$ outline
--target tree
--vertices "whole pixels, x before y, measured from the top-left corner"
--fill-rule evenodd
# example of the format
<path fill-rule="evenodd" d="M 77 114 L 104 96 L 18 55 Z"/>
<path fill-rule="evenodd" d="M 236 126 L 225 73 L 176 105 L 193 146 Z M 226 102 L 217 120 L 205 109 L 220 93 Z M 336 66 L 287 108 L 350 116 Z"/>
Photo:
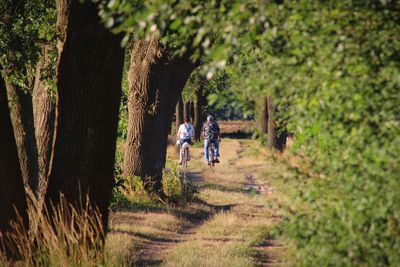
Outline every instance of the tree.
<path fill-rule="evenodd" d="M 179 127 L 183 122 L 183 106 L 182 97 L 180 96 L 176 106 L 175 115 L 176 120 L 175 122 L 175 126 L 177 132 Z"/>
<path fill-rule="evenodd" d="M 55 115 L 55 102 L 52 96 L 52 92 L 48 76 L 46 72 L 51 72 L 52 67 L 51 56 L 51 47 L 48 45 L 43 45 L 42 50 L 42 57 L 36 67 L 35 81 L 32 94 L 33 112 L 37 150 L 38 156 L 37 155 L 38 167 L 39 183 L 38 194 L 39 198 L 42 198 L 46 192 L 48 180 L 48 174 L 52 150 Z"/>
<path fill-rule="evenodd" d="M 39 105 L 41 98 L 35 97 L 34 103 L 32 103 L 32 95 L 35 87 L 43 82 L 54 78 L 50 75 L 45 78 L 39 77 L 41 72 L 46 72 L 54 66 L 51 64 L 44 65 L 40 63 L 41 58 L 45 56 L 42 50 L 43 46 L 55 47 L 54 43 L 55 19 L 56 19 L 54 1 L 50 0 L 38 1 L 40 0 L 10 0 L 1 2 L 0 7 L 1 13 L 5 15 L 0 18 L 0 34 L 1 38 L 0 47 L 0 55 L 1 53 L 0 63 L 3 67 L 1 73 L 5 79 L 11 105 L 12 121 L 14 128 L 22 174 L 26 185 L 36 194 L 38 193 L 38 185 L 44 178 L 44 174 L 40 174 L 42 163 L 39 164 L 40 158 L 38 154 L 38 143 L 35 137 L 35 131 L 45 133 L 45 129 L 40 129 L 40 127 L 48 127 L 43 123 L 36 125 L 36 119 L 34 115 L 35 105 Z M 39 112 L 42 120 L 51 123 L 52 119 L 45 119 L 46 114 Z"/>
<path fill-rule="evenodd" d="M 202 124 L 205 118 L 204 113 L 204 108 L 206 100 L 204 96 L 203 95 L 203 89 L 201 84 L 196 91 L 196 93 L 194 103 L 194 120 L 193 124 L 194 130 L 194 138 L 196 141 L 200 141 L 202 128 Z"/>
<path fill-rule="evenodd" d="M 192 118 L 191 105 L 191 101 L 187 100 L 189 101 L 185 101 L 184 103 L 184 107 L 183 110 L 184 118 L 186 118 L 190 120 L 191 116 Z"/>
<path fill-rule="evenodd" d="M 276 129 L 276 123 L 274 115 L 275 108 L 272 101 L 272 96 L 267 96 L 267 100 L 268 120 L 268 125 L 267 129 L 268 135 L 268 147 L 271 149 L 275 149 L 276 147 L 277 134 Z"/>
<path fill-rule="evenodd" d="M 157 38 L 152 38 L 148 41 L 144 40 L 138 41 L 134 44 L 131 54 L 131 62 L 129 72 L 129 85 L 128 108 L 129 115 L 128 132 L 124 161 L 124 173 L 125 177 L 140 176 L 145 182 L 145 187 L 148 192 L 154 193 L 162 195 L 162 171 L 165 165 L 166 157 L 167 139 L 170 132 L 172 118 L 179 98 L 186 82 L 196 65 L 190 58 L 190 52 L 183 55 L 170 58 L 168 54 L 170 52 L 161 45 Z"/>
<path fill-rule="evenodd" d="M 4 81 L 0 75 L 0 161 L 0 212 L 1 216 L 0 225 L 0 251 L 4 253 L 9 257 L 16 257 L 10 243 L 4 244 L 2 243 L 10 240 L 4 240 L 9 232 L 13 233 L 12 223 L 17 223 L 18 217 L 22 220 L 22 224 L 26 229 L 28 222 L 26 210 L 27 206 L 21 171 L 18 158 L 17 149 L 9 112 L 6 89 Z"/>
<path fill-rule="evenodd" d="M 268 113 L 268 98 L 266 95 L 262 100 L 261 106 L 260 123 L 260 129 L 261 133 L 265 134 L 268 133 L 268 118 L 269 120 Z"/>
<path fill-rule="evenodd" d="M 53 212 L 52 205 L 56 207 L 60 204 L 60 194 L 73 207 L 80 212 L 88 203 L 90 208 L 98 210 L 103 224 L 103 230 L 107 231 L 108 211 L 114 178 L 113 174 L 117 133 L 118 115 L 121 93 L 121 84 L 124 52 L 121 46 L 121 36 L 113 34 L 101 24 L 96 4 L 89 1 L 82 3 L 77 0 L 58 0 L 57 5 L 57 27 L 59 40 L 60 54 L 57 70 L 57 105 L 53 152 L 49 175 L 48 189 L 45 198 L 46 206 Z M 90 202 L 86 203 L 86 195 Z"/>
<path fill-rule="evenodd" d="M 11 116 L 18 152 L 22 175 L 26 188 L 32 190 L 36 195 L 39 183 L 38 170 L 38 159 L 37 146 L 35 136 L 35 131 L 33 113 L 32 96 L 30 92 L 26 92 L 17 85 L 11 83 L 10 81 L 6 80 L 6 85 L 9 98 L 11 102 Z"/>

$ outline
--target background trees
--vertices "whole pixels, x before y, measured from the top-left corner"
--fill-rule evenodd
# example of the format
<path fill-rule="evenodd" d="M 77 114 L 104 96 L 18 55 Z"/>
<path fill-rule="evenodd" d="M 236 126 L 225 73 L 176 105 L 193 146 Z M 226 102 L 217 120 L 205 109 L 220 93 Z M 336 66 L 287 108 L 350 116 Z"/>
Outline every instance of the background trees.
<path fill-rule="evenodd" d="M 33 0 L 15 1 L 3 1 L 0 5 L 0 10 L 3 15 L 0 20 L 0 35 L 2 36 L 0 44 L 0 56 L 1 74 L 6 82 L 11 110 L 12 118 L 22 173 L 25 183 L 35 193 L 43 192 L 47 174 L 48 164 L 43 158 L 47 156 L 51 145 L 52 135 L 52 120 L 51 115 L 54 111 L 53 99 L 54 93 L 54 87 L 50 86 L 54 80 L 55 44 L 54 40 L 55 6 L 54 1 L 39 1 Z M 44 185 L 39 190 L 39 184 Z M 39 134 L 35 136 L 35 131 Z M 44 111 L 43 107 L 47 107 Z"/>

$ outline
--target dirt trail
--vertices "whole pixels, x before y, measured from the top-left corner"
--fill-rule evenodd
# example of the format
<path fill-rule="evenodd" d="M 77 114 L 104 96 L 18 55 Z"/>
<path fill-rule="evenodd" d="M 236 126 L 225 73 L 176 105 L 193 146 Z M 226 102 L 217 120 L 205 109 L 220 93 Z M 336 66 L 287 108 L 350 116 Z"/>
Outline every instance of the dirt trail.
<path fill-rule="evenodd" d="M 130 237 L 130 245 L 122 249 L 130 251 L 125 257 L 133 259 L 135 266 L 280 266 L 286 265 L 281 256 L 287 249 L 277 241 L 267 237 L 271 227 L 280 222 L 280 215 L 271 208 L 271 204 L 279 193 L 274 186 L 270 185 L 269 179 L 258 179 L 267 176 L 264 169 L 273 163 L 265 161 L 265 157 L 252 150 L 257 145 L 254 141 L 244 140 L 226 139 L 221 144 L 222 155 L 220 164 L 213 168 L 208 167 L 202 160 L 202 149 L 198 147 L 191 148 L 192 158 L 189 167 L 188 179 L 198 187 L 199 193 L 197 198 L 186 207 L 167 210 L 145 210 L 118 212 L 113 214 L 111 224 L 113 238 L 118 239 L 122 233 Z M 244 251 L 233 254 L 237 247 Z M 228 258 L 233 258 L 231 263 Z"/>

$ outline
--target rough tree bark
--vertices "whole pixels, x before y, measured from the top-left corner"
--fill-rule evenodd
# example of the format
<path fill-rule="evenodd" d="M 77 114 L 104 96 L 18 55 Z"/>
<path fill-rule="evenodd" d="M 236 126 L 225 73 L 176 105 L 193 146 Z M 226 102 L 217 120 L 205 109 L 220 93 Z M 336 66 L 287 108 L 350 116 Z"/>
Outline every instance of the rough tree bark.
<path fill-rule="evenodd" d="M 38 177 L 38 156 L 33 115 L 32 95 L 29 93 L 24 91 L 19 87 L 6 80 L 6 85 L 9 99 L 11 102 L 11 116 L 18 152 L 21 170 L 23 179 L 26 189 L 31 189 L 36 195 L 37 193 L 39 181 Z"/>
<path fill-rule="evenodd" d="M 194 104 L 194 124 L 193 122 L 194 130 L 194 140 L 199 141 L 201 137 L 202 126 L 203 118 L 204 99 L 202 87 L 201 86 L 196 90 L 196 94 Z"/>
<path fill-rule="evenodd" d="M 35 131 L 36 140 L 38 155 L 38 168 L 39 182 L 38 195 L 40 199 L 44 196 L 47 186 L 47 180 L 52 148 L 54 128 L 55 112 L 55 102 L 51 95 L 49 84 L 44 79 L 43 70 L 49 69 L 50 59 L 49 51 L 50 47 L 44 46 L 42 49 L 42 58 L 36 68 L 36 77 L 33 89 L 32 99 L 33 103 L 33 108 Z"/>
<path fill-rule="evenodd" d="M 78 211 L 86 205 L 86 196 L 89 197 L 90 207 L 98 209 L 103 225 L 103 230 L 107 231 L 108 210 L 114 178 L 113 174 L 117 132 L 118 116 L 121 93 L 121 84 L 124 52 L 120 45 L 121 37 L 113 34 L 103 26 L 98 15 L 97 5 L 90 1 L 86 1 L 82 3 L 78 0 L 57 0 L 57 29 L 60 53 L 57 74 L 57 103 L 53 150 L 49 174 L 48 187 L 45 198 L 46 207 L 51 208 L 51 204 L 58 206 L 60 202 L 60 195 Z"/>
<path fill-rule="evenodd" d="M 128 111 L 129 115 L 128 124 L 128 132 L 126 148 L 124 160 L 124 175 L 128 177 L 135 176 L 140 176 L 145 182 L 145 187 L 148 192 L 155 193 L 162 196 L 162 171 L 165 165 L 166 157 L 167 140 L 171 127 L 171 122 L 176 106 L 176 104 L 186 82 L 196 66 L 189 58 L 189 54 L 169 60 L 165 50 L 161 46 L 157 39 L 152 39 L 149 41 L 139 41 L 135 43 L 131 53 L 131 61 L 128 78 L 129 82 Z"/>
<path fill-rule="evenodd" d="M 19 215 L 22 220 L 22 223 L 27 230 L 27 223 L 28 223 L 26 210 L 27 206 L 24 188 L 19 161 L 18 156 L 15 138 L 13 132 L 8 105 L 6 89 L 3 79 L 0 76 L 0 161 L 0 212 L 1 216 L 0 223 L 0 233 L 5 234 L 8 232 L 12 232 L 11 222 L 15 221 Z M 12 247 L 8 244 L 4 246 L 2 245 L 3 241 L 0 234 L 0 249 L 7 257 L 12 258 L 17 257 L 13 253 Z"/>
<path fill-rule="evenodd" d="M 266 134 L 268 131 L 268 98 L 267 96 L 263 98 L 262 103 L 260 121 L 260 129 L 261 133 Z"/>
<path fill-rule="evenodd" d="M 183 122 L 183 106 L 182 97 L 179 97 L 179 99 L 177 103 L 175 113 L 176 118 L 175 122 L 176 130 L 177 132 L 179 127 Z"/>

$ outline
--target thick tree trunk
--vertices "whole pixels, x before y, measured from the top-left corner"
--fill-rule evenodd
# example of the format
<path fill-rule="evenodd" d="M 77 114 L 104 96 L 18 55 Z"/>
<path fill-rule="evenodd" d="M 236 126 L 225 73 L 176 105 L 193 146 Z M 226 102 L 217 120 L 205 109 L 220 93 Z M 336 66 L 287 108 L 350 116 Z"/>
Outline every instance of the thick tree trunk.
<path fill-rule="evenodd" d="M 175 113 L 176 118 L 175 122 L 176 130 L 177 132 L 179 127 L 183 122 L 183 106 L 182 97 L 179 97 L 179 99 L 177 103 Z"/>
<path fill-rule="evenodd" d="M 49 47 L 45 46 L 42 50 L 42 58 L 37 66 L 35 83 L 33 89 L 33 93 L 32 97 L 36 140 L 38 155 L 39 181 L 39 187 L 38 192 L 39 198 L 43 197 L 47 187 L 47 179 L 52 149 L 54 128 L 55 112 L 55 102 L 51 95 L 50 88 L 47 82 L 43 79 L 43 75 L 42 71 L 48 69 L 50 64 L 49 51 Z"/>
<path fill-rule="evenodd" d="M 200 87 L 197 91 L 196 89 L 196 94 L 194 104 L 194 124 L 193 122 L 194 130 L 194 138 L 196 141 L 200 141 L 202 128 L 203 116 L 203 110 L 204 104 L 203 102 L 204 98 L 202 94 L 203 92 L 202 87 Z"/>
<path fill-rule="evenodd" d="M 95 4 L 89 0 L 82 3 L 78 0 L 57 0 L 57 7 L 58 16 L 57 21 L 60 54 L 57 72 L 57 103 L 53 150 L 49 174 L 48 187 L 45 198 L 46 207 L 51 208 L 51 204 L 58 206 L 60 202 L 60 195 L 78 211 L 86 206 L 86 196 L 89 196 L 89 207 L 98 209 L 103 225 L 103 229 L 107 231 L 108 211 L 114 178 L 113 174 L 117 132 L 118 115 L 121 93 L 121 84 L 124 52 L 120 45 L 121 37 L 113 34 L 103 26 L 98 15 L 98 10 Z"/>
<path fill-rule="evenodd" d="M 13 132 L 8 105 L 6 89 L 3 79 L 0 76 L 0 212 L 1 216 L 0 223 L 0 232 L 3 234 L 13 231 L 11 226 L 11 222 L 15 222 L 19 215 L 23 225 L 27 228 L 27 223 L 28 223 L 26 210 L 27 206 L 26 199 L 17 150 L 15 138 Z M 4 245 L 0 234 L 0 251 L 6 254 L 10 258 L 16 257 L 18 255 L 13 255 L 12 244 L 8 244 Z"/>
<path fill-rule="evenodd" d="M 260 129 L 261 133 L 266 134 L 268 131 L 268 98 L 267 96 L 263 98 L 262 103 L 260 118 Z"/>
<path fill-rule="evenodd" d="M 129 85 L 128 108 L 129 115 L 127 143 L 124 160 L 124 175 L 128 177 L 133 176 L 139 176 L 146 180 L 145 185 L 146 190 L 152 193 L 162 195 L 162 171 L 165 165 L 168 133 L 170 132 L 171 122 L 176 106 L 176 104 L 185 84 L 196 65 L 190 61 L 188 54 L 168 61 L 168 56 L 157 40 L 153 39 L 149 41 L 138 41 L 134 46 L 131 53 L 131 62 L 129 72 Z"/>
<path fill-rule="evenodd" d="M 6 80 L 6 85 L 8 93 L 8 96 L 11 102 L 11 116 L 18 152 L 18 153 L 23 180 L 26 188 L 37 194 L 39 181 L 38 168 L 38 156 L 33 115 L 32 95 L 24 91 L 17 86 Z"/>
<path fill-rule="evenodd" d="M 276 138 L 277 140 L 276 131 L 276 124 L 274 116 L 274 106 L 272 100 L 272 96 L 267 96 L 267 100 L 268 118 L 268 147 L 271 149 L 275 149 L 276 147 Z"/>

